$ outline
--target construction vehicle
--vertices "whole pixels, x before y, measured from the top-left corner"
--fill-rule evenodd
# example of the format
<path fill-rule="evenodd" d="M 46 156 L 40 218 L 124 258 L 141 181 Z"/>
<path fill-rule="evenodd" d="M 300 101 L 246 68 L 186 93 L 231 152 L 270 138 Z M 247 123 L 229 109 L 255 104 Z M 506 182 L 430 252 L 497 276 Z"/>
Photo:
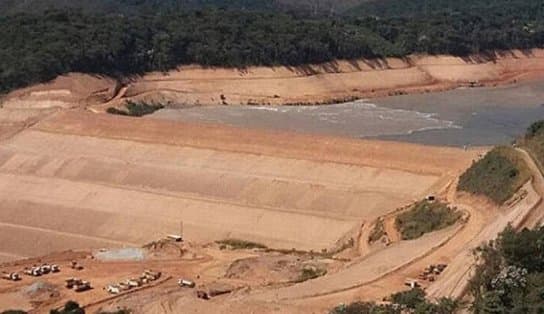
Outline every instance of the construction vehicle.
<path fill-rule="evenodd" d="M 159 279 L 161 275 L 161 272 L 154 272 L 150 270 L 145 270 L 143 274 L 149 281 L 153 281 Z"/>
<path fill-rule="evenodd" d="M 206 300 L 209 300 L 210 297 L 209 297 L 208 293 L 202 290 L 197 290 L 196 294 L 198 298 Z"/>
<path fill-rule="evenodd" d="M 178 235 L 170 234 L 171 235 L 167 235 L 167 239 L 171 240 L 175 242 L 181 242 L 183 241 L 182 236 Z"/>
<path fill-rule="evenodd" d="M 420 286 L 418 281 L 417 280 L 408 278 L 408 279 L 405 280 L 405 285 L 413 289 Z"/>
<path fill-rule="evenodd" d="M 51 272 L 51 266 L 47 264 L 43 264 L 43 265 L 39 267 L 42 274 L 47 274 Z"/>
<path fill-rule="evenodd" d="M 17 281 L 21 280 L 20 274 L 15 272 L 9 273 L 3 272 L 2 274 L 2 278 L 6 280 L 15 281 Z"/>
<path fill-rule="evenodd" d="M 37 277 L 42 275 L 42 271 L 41 273 L 40 267 L 32 267 L 30 268 L 25 268 L 23 272 L 27 275 Z"/>
<path fill-rule="evenodd" d="M 182 287 L 186 287 L 193 288 L 196 286 L 195 282 L 190 280 L 184 279 L 179 279 L 178 281 L 178 285 Z"/>
<path fill-rule="evenodd" d="M 131 289 L 132 287 L 129 285 L 123 282 L 119 282 L 121 283 L 118 283 L 118 285 L 121 291 L 127 291 Z"/>
<path fill-rule="evenodd" d="M 139 278 L 142 283 L 142 284 L 146 284 L 151 281 L 147 278 L 147 276 L 143 274 L 141 274 L 143 275 L 139 277 Z"/>
<path fill-rule="evenodd" d="M 83 292 L 91 289 L 92 288 L 90 282 L 88 281 L 82 281 L 80 282 L 75 284 L 73 288 L 75 292 Z"/>
<path fill-rule="evenodd" d="M 121 293 L 121 290 L 119 286 L 117 285 L 109 285 L 105 287 L 105 289 L 108 293 L 113 294 L 117 294 Z"/>
<path fill-rule="evenodd" d="M 78 285 L 82 283 L 82 280 L 77 278 L 72 277 L 65 280 L 65 287 L 69 289 L 71 289 Z"/>
<path fill-rule="evenodd" d="M 81 265 L 76 261 L 71 261 L 71 268 L 77 270 L 83 270 L 83 266 Z"/>
<path fill-rule="evenodd" d="M 133 287 L 140 287 L 142 283 L 140 280 L 134 279 L 128 279 L 125 283 L 130 286 Z"/>

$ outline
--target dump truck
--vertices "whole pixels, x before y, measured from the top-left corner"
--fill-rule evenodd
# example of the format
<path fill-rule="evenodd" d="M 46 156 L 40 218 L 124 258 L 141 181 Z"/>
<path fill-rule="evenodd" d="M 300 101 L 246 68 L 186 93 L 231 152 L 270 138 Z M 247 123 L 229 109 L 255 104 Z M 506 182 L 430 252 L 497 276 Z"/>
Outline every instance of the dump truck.
<path fill-rule="evenodd" d="M 40 266 L 40 270 L 42 274 L 47 274 L 51 272 L 51 265 L 46 264 L 42 264 L 44 265 Z"/>
<path fill-rule="evenodd" d="M 122 291 L 126 291 L 131 289 L 132 287 L 129 285 L 123 282 L 119 282 L 121 283 L 118 283 L 118 285 L 121 290 Z"/>
<path fill-rule="evenodd" d="M 105 289 L 108 293 L 113 294 L 119 294 L 121 291 L 120 287 L 117 285 L 109 285 L 105 287 Z"/>
<path fill-rule="evenodd" d="M 145 270 L 143 274 L 147 279 L 151 281 L 156 280 L 161 277 L 161 272 L 154 272 L 150 270 Z"/>
<path fill-rule="evenodd" d="M 140 287 L 142 284 L 141 280 L 137 279 L 127 279 L 125 283 L 130 286 L 133 287 Z"/>
<path fill-rule="evenodd" d="M 151 281 L 147 278 L 147 276 L 143 274 L 143 275 L 139 277 L 139 278 L 142 283 L 142 284 L 146 284 Z"/>
<path fill-rule="evenodd" d="M 2 275 L 2 278 L 6 280 L 14 281 L 18 281 L 21 280 L 20 274 L 15 272 L 9 273 L 4 272 Z"/>
<path fill-rule="evenodd" d="M 27 275 L 37 277 L 42 275 L 42 273 L 39 267 L 33 267 L 29 268 L 25 268 L 23 272 Z"/>
<path fill-rule="evenodd" d="M 91 289 L 92 288 L 90 282 L 88 281 L 81 281 L 81 282 L 74 285 L 73 289 L 77 292 L 83 292 Z"/>
<path fill-rule="evenodd" d="M 82 280 L 77 278 L 72 277 L 65 280 L 65 287 L 69 289 L 71 289 L 78 285 L 82 283 Z"/>

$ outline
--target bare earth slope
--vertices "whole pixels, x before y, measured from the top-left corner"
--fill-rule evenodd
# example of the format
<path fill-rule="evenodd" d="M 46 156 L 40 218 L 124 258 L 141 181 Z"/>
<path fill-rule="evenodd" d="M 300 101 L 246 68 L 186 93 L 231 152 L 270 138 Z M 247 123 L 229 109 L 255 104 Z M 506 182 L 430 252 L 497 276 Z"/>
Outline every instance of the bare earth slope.
<path fill-rule="evenodd" d="M 67 111 L 57 113 L 0 144 L 0 232 L 18 235 L 2 244 L 0 251 L 4 256 L 35 256 L 62 249 L 143 244 L 179 230 L 179 225 L 183 220 L 185 236 L 194 241 L 204 242 L 230 237 L 245 238 L 275 247 L 319 250 L 332 247 L 338 239 L 358 228 L 363 221 L 369 221 L 440 188 L 453 176 L 469 164 L 478 152 L 403 144 L 245 130 L 215 125 L 186 124 L 150 119 L 136 119 L 78 111 Z M 26 241 L 24 234 L 36 234 L 36 241 Z"/>
<path fill-rule="evenodd" d="M 491 84 L 544 75 L 544 50 L 536 50 L 529 51 L 513 51 L 493 56 L 476 56 L 464 58 L 448 56 L 410 56 L 400 60 L 394 58 L 370 60 L 338 61 L 324 64 L 301 67 L 275 67 L 271 68 L 253 67 L 241 70 L 231 69 L 206 69 L 196 66 L 186 66 L 167 73 L 151 73 L 136 80 L 128 85 L 123 97 L 151 101 L 170 101 L 177 104 L 273 104 L 324 103 L 346 99 L 437 90 L 443 90 L 473 84 Z"/>
<path fill-rule="evenodd" d="M 461 86 L 491 85 L 544 76 L 544 49 L 534 49 L 525 51 L 508 51 L 485 55 L 477 55 L 463 58 L 450 56 L 410 56 L 400 59 L 341 60 L 323 64 L 294 67 L 251 67 L 243 69 L 215 68 L 203 68 L 199 66 L 183 66 L 165 73 L 150 73 L 133 79 L 122 87 L 116 82 L 110 79 L 78 74 L 62 76 L 47 84 L 41 84 L 10 93 L 3 99 L 4 108 L 29 108 L 86 106 L 95 111 L 103 111 L 109 107 L 119 105 L 128 99 L 168 103 L 176 105 L 297 104 L 327 103 L 366 97 L 445 90 Z"/>

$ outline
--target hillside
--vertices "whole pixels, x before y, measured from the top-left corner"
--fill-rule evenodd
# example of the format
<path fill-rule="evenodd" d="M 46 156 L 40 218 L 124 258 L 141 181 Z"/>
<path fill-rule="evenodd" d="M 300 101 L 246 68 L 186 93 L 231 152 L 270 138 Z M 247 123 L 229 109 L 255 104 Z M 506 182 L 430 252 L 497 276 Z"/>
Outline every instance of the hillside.
<path fill-rule="evenodd" d="M 460 178 L 458 188 L 461 191 L 465 191 L 470 193 L 484 195 L 500 205 L 512 197 L 520 188 L 524 184 L 530 179 L 530 172 L 518 152 L 509 147 L 497 147 L 492 150 L 481 159 L 474 163 Z"/>
<path fill-rule="evenodd" d="M 260 65 L 265 66 L 298 66 L 344 59 L 403 57 L 413 54 L 442 54 L 466 57 L 474 54 L 517 49 L 525 50 L 544 46 L 544 22 L 541 18 L 542 4 L 519 0 L 507 6 L 463 14 L 446 10 L 411 18 L 376 18 L 363 15 L 351 18 L 305 18 L 289 14 L 241 10 L 161 11 L 167 2 L 143 14 L 125 15 L 67 11 L 49 11 L 43 14 L 23 14 L 0 17 L 0 93 L 53 79 L 59 75 L 71 72 L 105 75 L 124 78 L 152 71 L 167 71 L 182 65 L 193 64 L 237 68 Z M 111 2 L 89 2 L 106 8 Z"/>

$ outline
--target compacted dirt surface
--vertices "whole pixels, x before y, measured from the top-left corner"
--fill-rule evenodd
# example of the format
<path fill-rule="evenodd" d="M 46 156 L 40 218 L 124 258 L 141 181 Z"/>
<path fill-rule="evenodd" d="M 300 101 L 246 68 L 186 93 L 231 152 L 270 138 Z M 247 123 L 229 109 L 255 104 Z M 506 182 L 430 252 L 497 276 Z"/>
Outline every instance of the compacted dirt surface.
<path fill-rule="evenodd" d="M 94 113 L 78 109 L 31 109 L 25 114 L 4 108 L 5 121 L 24 121 L 22 127 L 0 141 L 0 222 L 2 271 L 11 272 L 49 261 L 67 266 L 68 259 L 76 259 L 87 265 L 81 277 L 71 269 L 38 278 L 26 276 L 19 282 L 0 281 L 0 309 L 17 307 L 45 311 L 69 299 L 75 299 L 93 311 L 106 306 L 122 306 L 143 310 L 145 299 L 151 313 L 156 300 L 180 299 L 167 307 L 174 313 L 184 306 L 206 308 L 216 301 L 197 300 L 193 290 L 180 290 L 175 281 L 181 277 L 195 278 L 202 285 L 226 284 L 233 290 L 227 297 L 236 299 L 216 310 L 229 312 L 238 307 L 267 309 L 272 301 L 312 297 L 361 286 L 395 270 L 447 240 L 461 225 L 414 242 L 402 242 L 364 258 L 355 247 L 362 226 L 426 196 L 444 190 L 482 151 L 298 134 L 250 130 L 211 124 L 192 124 L 145 118 L 133 118 Z M 176 250 L 158 258 L 152 256 L 136 261 L 98 261 L 89 250 L 140 246 L 179 232 L 190 244 L 181 258 Z M 167 282 L 132 291 L 125 297 L 112 296 L 102 289 L 111 282 L 136 275 L 146 268 L 163 270 Z M 225 238 L 248 240 L 268 246 L 273 251 L 231 250 L 212 243 Z M 93 283 L 94 290 L 76 294 L 62 286 L 64 278 L 76 275 Z M 297 310 L 297 304 L 285 305 L 285 311 Z M 52 254 L 74 248 L 74 253 Z M 392 262 L 379 265 L 384 258 Z M 314 275 L 324 277 L 309 281 Z"/>
<path fill-rule="evenodd" d="M 441 187 L 475 158 L 477 151 L 356 140 L 243 130 L 215 125 L 195 125 L 148 119 L 135 119 L 76 110 L 55 113 L 3 142 L 0 146 L 0 197 L 3 201 L 0 216 L 0 233 L 16 235 L 13 241 L 3 242 L 1 254 L 32 257 L 60 249 L 142 244 L 165 235 L 179 232 L 182 223 L 185 236 L 195 241 L 205 242 L 225 238 L 245 238 L 277 248 L 311 250 L 332 249 L 340 238 L 356 229 L 365 221 L 370 221 L 399 207 L 410 203 Z"/>

